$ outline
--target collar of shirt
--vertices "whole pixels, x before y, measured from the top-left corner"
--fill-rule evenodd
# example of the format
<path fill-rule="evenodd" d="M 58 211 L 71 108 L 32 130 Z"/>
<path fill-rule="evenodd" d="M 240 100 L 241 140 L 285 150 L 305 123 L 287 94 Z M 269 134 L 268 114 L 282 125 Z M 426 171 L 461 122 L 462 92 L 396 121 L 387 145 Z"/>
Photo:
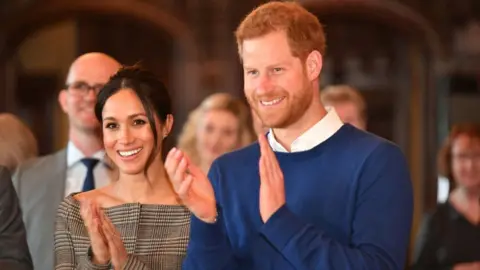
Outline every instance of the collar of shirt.
<path fill-rule="evenodd" d="M 306 151 L 311 149 L 318 145 L 326 140 L 334 134 L 343 126 L 343 122 L 341 120 L 333 107 L 329 107 L 331 108 L 327 108 L 327 114 L 318 122 L 313 126 L 292 142 L 291 147 L 291 152 L 297 152 Z M 288 152 L 276 139 L 271 129 L 270 129 L 267 136 L 270 145 L 274 151 L 279 152 Z"/>
<path fill-rule="evenodd" d="M 67 151 L 67 164 L 68 168 L 70 168 L 80 161 L 81 159 L 85 158 L 85 155 L 73 144 L 74 143 L 70 141 L 68 142 Z M 92 155 L 92 158 L 96 158 L 102 161 L 103 161 L 105 153 L 102 149 Z"/>

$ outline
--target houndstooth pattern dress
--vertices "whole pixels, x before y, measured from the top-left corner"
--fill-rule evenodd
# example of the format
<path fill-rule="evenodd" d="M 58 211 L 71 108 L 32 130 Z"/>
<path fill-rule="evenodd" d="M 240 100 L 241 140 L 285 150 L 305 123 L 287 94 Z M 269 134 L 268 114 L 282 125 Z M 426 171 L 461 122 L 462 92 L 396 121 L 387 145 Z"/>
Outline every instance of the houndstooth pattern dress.
<path fill-rule="evenodd" d="M 182 262 L 185 256 L 189 237 L 190 223 L 190 212 L 184 206 L 176 205 L 150 205 L 135 203 L 128 203 L 104 209 L 104 212 L 115 226 L 120 234 L 129 256 L 123 269 L 166 270 L 181 269 Z M 80 214 L 80 203 L 74 199 L 72 194 L 64 199 L 59 208 L 57 214 L 55 236 L 55 269 L 59 270 L 82 269 L 89 269 L 102 270 L 113 269 L 111 265 L 94 265 L 89 258 L 88 253 L 90 246 L 90 242 L 87 231 Z"/>

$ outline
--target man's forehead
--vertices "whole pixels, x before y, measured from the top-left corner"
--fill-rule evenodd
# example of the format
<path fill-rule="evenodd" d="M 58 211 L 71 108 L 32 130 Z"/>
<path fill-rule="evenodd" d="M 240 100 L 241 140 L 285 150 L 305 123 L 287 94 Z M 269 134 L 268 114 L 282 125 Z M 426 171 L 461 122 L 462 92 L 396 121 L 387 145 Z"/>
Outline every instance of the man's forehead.
<path fill-rule="evenodd" d="M 112 67 L 108 67 L 99 65 L 95 66 L 85 66 L 80 65 L 76 66 L 72 66 L 67 77 L 67 83 L 78 82 L 76 81 L 81 81 L 92 84 L 96 84 L 100 83 L 102 84 L 106 83 L 109 79 L 116 71 L 116 69 Z"/>

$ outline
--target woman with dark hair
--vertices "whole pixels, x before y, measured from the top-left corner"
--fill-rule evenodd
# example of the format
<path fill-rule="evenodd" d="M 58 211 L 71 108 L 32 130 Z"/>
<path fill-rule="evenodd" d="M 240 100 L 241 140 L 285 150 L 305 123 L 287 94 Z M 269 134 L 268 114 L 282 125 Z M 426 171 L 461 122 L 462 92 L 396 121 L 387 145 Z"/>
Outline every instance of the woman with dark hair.
<path fill-rule="evenodd" d="M 450 180 L 453 186 L 448 199 L 444 204 L 440 204 L 434 212 L 426 218 L 420 231 L 417 240 L 413 269 L 434 269 L 473 270 L 480 269 L 480 124 L 463 124 L 454 126 L 444 144 L 439 155 L 439 166 L 441 174 Z"/>
<path fill-rule="evenodd" d="M 167 178 L 161 154 L 164 140 L 171 130 L 173 123 L 170 98 L 166 87 L 151 73 L 136 67 L 126 67 L 119 70 L 110 80 L 99 93 L 95 110 L 96 117 L 102 124 L 104 145 L 107 157 L 116 168 L 118 178 L 106 187 L 83 193 L 72 194 L 64 199 L 58 210 L 55 237 L 55 245 L 56 269 L 180 269 L 186 250 L 189 235 L 190 221 L 190 212 L 180 203 Z"/>

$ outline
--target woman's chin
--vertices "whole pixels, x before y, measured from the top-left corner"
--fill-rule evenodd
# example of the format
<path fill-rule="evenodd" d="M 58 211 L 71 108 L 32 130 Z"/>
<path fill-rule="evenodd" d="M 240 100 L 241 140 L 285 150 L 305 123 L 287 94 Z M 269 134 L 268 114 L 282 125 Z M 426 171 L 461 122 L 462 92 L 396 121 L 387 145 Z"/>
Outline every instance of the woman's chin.
<path fill-rule="evenodd" d="M 124 175 L 137 175 L 142 174 L 144 173 L 144 169 L 143 167 L 139 167 L 135 168 L 129 167 L 131 168 L 119 168 L 119 172 Z"/>

